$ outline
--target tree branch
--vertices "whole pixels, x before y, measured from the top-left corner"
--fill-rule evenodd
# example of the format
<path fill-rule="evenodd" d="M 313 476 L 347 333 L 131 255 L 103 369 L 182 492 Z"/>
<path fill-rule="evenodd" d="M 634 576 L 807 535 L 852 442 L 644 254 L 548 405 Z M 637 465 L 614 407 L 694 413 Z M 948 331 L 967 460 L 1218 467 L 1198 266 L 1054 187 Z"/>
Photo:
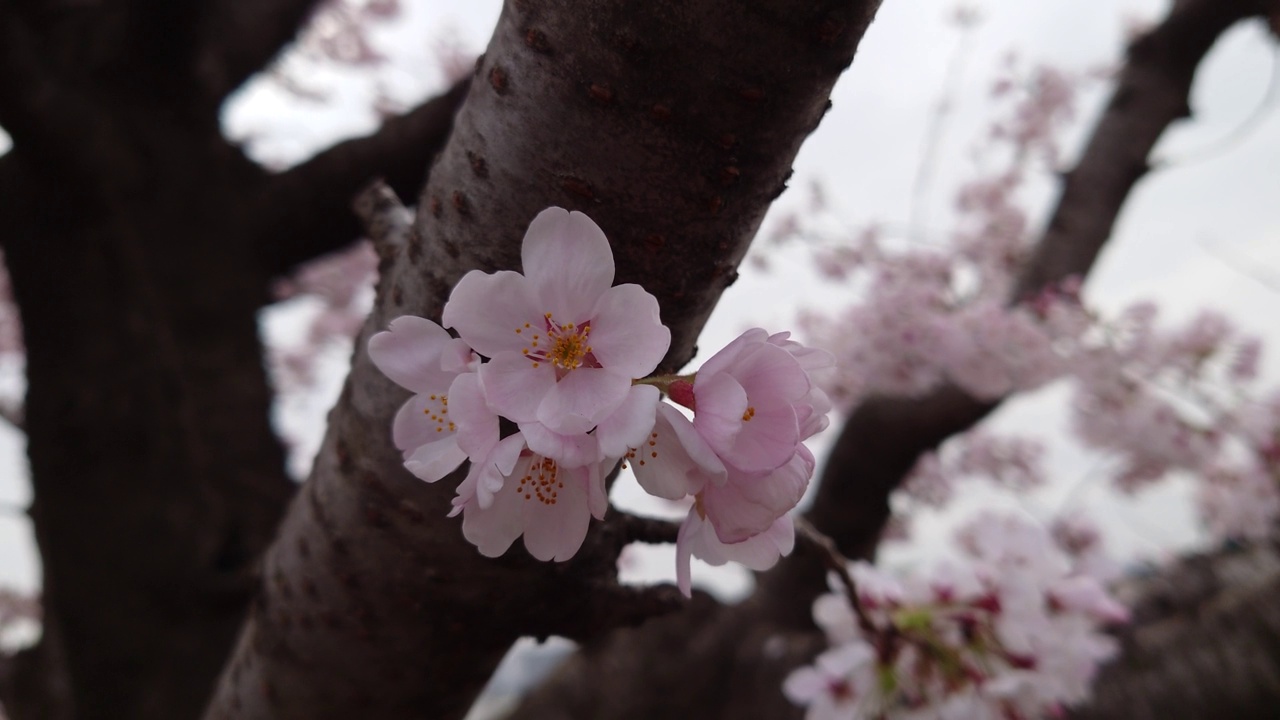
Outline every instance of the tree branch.
<path fill-rule="evenodd" d="M 299 32 L 318 4 L 318 0 L 255 0 L 249 3 L 238 0 L 214 0 L 206 10 L 203 32 L 196 56 L 195 75 L 211 103 L 217 105 L 250 77 L 264 68 Z"/>
<path fill-rule="evenodd" d="M 606 0 L 583 6 L 512 1 L 506 7 L 451 136 L 424 189 L 411 244 L 383 269 L 374 310 L 356 346 L 401 313 L 437 317 L 453 284 L 470 269 L 518 268 L 521 236 L 536 213 L 551 204 L 584 209 L 603 227 L 613 246 L 620 282 L 642 282 L 657 298 L 674 338 L 666 366 L 680 366 L 693 354 L 694 340 L 786 178 L 800 144 L 824 114 L 830 90 L 851 58 L 877 3 L 800 0 L 654 0 L 641 11 L 625 0 Z M 364 352 L 358 352 L 312 475 L 288 513 L 265 563 L 261 594 L 207 714 L 207 718 L 461 717 L 514 638 L 553 633 L 585 639 L 603 634 L 604 626 L 667 610 L 662 591 L 647 593 L 622 618 L 605 606 L 615 600 L 616 553 L 595 523 L 583 549 L 567 564 L 534 563 L 516 548 L 497 560 L 483 560 L 445 517 L 458 475 L 430 486 L 408 476 L 387 431 L 406 394 L 380 374 Z"/>
<path fill-rule="evenodd" d="M 468 93 L 469 81 L 462 81 L 444 94 L 426 102 L 406 114 L 387 120 L 375 134 L 339 143 L 302 164 L 269 179 L 261 199 L 265 221 L 260 242 L 263 267 L 272 276 L 287 273 L 297 265 L 343 247 L 358 239 L 362 232 L 360 220 L 350 211 L 353 198 L 374 179 L 380 177 L 399 197 L 412 198 L 425 181 L 430 163 L 448 138 L 456 112 Z"/>

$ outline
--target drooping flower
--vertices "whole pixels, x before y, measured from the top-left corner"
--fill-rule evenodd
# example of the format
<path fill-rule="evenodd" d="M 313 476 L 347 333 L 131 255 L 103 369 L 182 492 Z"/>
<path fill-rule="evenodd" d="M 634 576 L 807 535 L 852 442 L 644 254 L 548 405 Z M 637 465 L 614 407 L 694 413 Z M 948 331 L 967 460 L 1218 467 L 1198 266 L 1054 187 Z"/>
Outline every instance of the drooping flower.
<path fill-rule="evenodd" d="M 537 422 L 556 434 L 587 433 L 627 400 L 632 380 L 651 374 L 670 346 L 670 331 L 660 323 L 657 300 L 637 284 L 614 285 L 614 260 L 607 240 L 599 227 L 584 214 L 550 207 L 539 214 L 530 225 L 522 245 L 523 274 L 506 270 L 490 274 L 472 270 L 458 283 L 443 311 L 444 325 L 451 327 L 476 351 L 490 359 L 478 369 L 485 396 L 494 411 L 518 423 Z"/>

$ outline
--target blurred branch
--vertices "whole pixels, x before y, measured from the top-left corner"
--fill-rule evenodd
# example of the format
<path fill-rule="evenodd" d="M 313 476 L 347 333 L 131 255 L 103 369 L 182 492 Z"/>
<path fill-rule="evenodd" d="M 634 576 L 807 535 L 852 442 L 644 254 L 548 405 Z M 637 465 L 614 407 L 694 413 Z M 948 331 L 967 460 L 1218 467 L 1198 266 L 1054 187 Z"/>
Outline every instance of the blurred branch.
<path fill-rule="evenodd" d="M 380 178 L 401 198 L 413 198 L 425 181 L 432 159 L 448 139 L 455 113 L 468 93 L 469 81 L 462 81 L 445 93 L 400 116 L 388 119 L 375 134 L 339 143 L 302 164 L 269 179 L 262 199 L 267 220 L 260 247 L 265 270 L 272 276 L 289 272 L 294 266 L 346 246 L 361 236 L 363 229 L 359 218 L 350 211 L 352 201 L 374 178 Z"/>
<path fill-rule="evenodd" d="M 319 2 L 315 0 L 255 0 L 251 2 L 236 0 L 213 0 L 206 11 L 200 50 L 196 54 L 195 74 L 209 99 L 217 105 L 250 77 L 264 68 L 299 32 Z"/>
<path fill-rule="evenodd" d="M 18 10 L 10 0 L 0 0 L 0 124 L 13 139 L 15 147 L 41 153 L 43 159 L 53 159 L 63 171 L 77 171 L 94 164 L 106 166 L 119 154 L 122 146 L 101 109 L 70 88 L 42 61 L 39 49 L 42 40 L 20 15 Z"/>
<path fill-rule="evenodd" d="M 1178 0 L 1164 21 L 1133 43 L 1111 97 L 1075 167 L 1063 177 L 1063 188 L 1045 232 L 1018 280 L 1012 301 L 1019 302 L 1071 276 L 1086 276 L 1111 233 L 1116 219 L 1134 184 L 1148 172 L 1147 155 L 1170 123 L 1189 115 L 1188 95 L 1196 68 L 1218 37 L 1228 28 L 1263 11 L 1260 0 Z M 975 399 L 954 385 L 945 385 L 919 398 L 870 398 L 853 411 L 831 453 L 810 516 L 816 526 L 835 539 L 842 552 L 853 558 L 871 558 L 889 512 L 888 499 L 922 454 L 980 421 L 999 404 Z"/>

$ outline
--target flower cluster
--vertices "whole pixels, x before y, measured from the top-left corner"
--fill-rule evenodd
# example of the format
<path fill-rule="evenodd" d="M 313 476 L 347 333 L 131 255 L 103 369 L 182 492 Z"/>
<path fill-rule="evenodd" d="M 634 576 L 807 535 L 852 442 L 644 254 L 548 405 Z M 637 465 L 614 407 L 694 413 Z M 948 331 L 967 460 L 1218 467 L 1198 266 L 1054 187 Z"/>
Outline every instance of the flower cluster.
<path fill-rule="evenodd" d="M 798 502 L 812 474 L 815 460 L 801 442 L 824 427 L 831 402 L 809 379 L 809 370 L 831 364 L 831 356 L 758 329 L 748 331 L 707 361 L 699 372 L 685 376 L 651 375 L 670 347 L 670 331 L 660 323 L 658 301 L 637 284 L 614 285 L 614 258 L 604 233 L 584 214 L 549 207 L 532 221 L 522 244 L 523 272 L 469 273 L 458 283 L 442 313 L 443 326 L 422 318 L 403 315 L 369 340 L 370 358 L 391 380 L 414 393 L 395 417 L 391 433 L 411 473 L 428 482 L 435 482 L 470 460 L 469 471 L 457 489 L 453 514 L 463 514 L 463 533 L 485 556 L 501 556 L 520 535 L 528 552 L 540 560 L 567 560 L 581 548 L 591 517 L 602 518 L 607 506 L 604 476 L 621 461 L 628 461 L 646 491 L 668 499 L 694 498 L 678 539 L 680 587 L 689 594 L 689 558 L 694 555 L 714 564 L 732 560 L 763 570 L 790 551 L 795 535 L 786 514 Z M 664 394 L 693 412 L 692 419 L 661 398 Z"/>
<path fill-rule="evenodd" d="M 1099 632 L 1101 625 L 1126 621 L 1127 612 L 1091 577 L 1073 572 L 1042 528 L 1013 518 L 985 516 L 963 529 L 959 538 L 965 563 L 940 565 L 929 577 L 902 582 L 860 562 L 852 568 L 850 585 L 815 601 L 814 617 L 832 646 L 811 665 L 795 670 L 784 683 L 784 691 L 795 703 L 807 706 L 807 720 L 851 720 L 859 717 L 1002 719 L 1049 716 L 1087 697 L 1089 684 L 1098 665 L 1116 652 L 1114 641 Z"/>

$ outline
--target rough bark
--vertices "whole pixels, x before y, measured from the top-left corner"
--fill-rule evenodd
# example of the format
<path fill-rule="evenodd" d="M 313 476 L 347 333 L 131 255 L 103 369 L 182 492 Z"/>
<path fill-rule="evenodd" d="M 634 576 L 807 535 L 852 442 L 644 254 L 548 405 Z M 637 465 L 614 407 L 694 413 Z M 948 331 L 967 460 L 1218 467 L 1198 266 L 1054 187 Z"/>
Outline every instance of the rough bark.
<path fill-rule="evenodd" d="M 826 589 L 825 572 L 817 558 L 799 552 L 758 578 L 758 589 L 746 604 L 715 610 L 699 608 L 654 622 L 625 636 L 620 633 L 589 646 L 569 660 L 545 685 L 532 693 L 511 720 L 554 718 L 639 718 L 678 714 L 705 717 L 800 717 L 778 692 L 783 676 L 822 644 L 809 616 L 811 600 Z M 1045 230 L 1018 281 L 1013 303 L 1069 277 L 1086 275 L 1109 238 L 1116 219 L 1132 187 L 1147 171 L 1146 157 L 1168 125 L 1189 114 L 1188 95 L 1196 67 L 1219 36 L 1238 21 L 1261 15 L 1274 4 L 1257 0 L 1178 0 L 1163 22 L 1133 43 L 1115 89 L 1074 169 L 1064 176 L 1063 189 Z M 889 513 L 888 499 L 922 454 L 984 419 L 999 403 L 977 399 L 950 384 L 916 398 L 874 397 L 860 404 L 846 421 L 827 461 L 809 517 L 817 529 L 833 538 L 846 557 L 871 559 Z M 695 660 L 669 665 L 657 659 L 669 657 L 672 637 L 684 637 Z M 705 685 L 706 696 L 682 694 L 678 689 L 684 683 Z M 624 689 L 618 690 L 617 677 L 626 677 Z"/>
<path fill-rule="evenodd" d="M 325 174 L 290 186 L 301 191 L 264 212 L 272 178 L 222 139 L 217 122 L 218 97 L 200 94 L 191 41 L 202 19 L 199 4 L 120 0 L 76 6 L 27 0 L 0 0 L 0 121 L 12 135 L 15 148 L 0 161 L 0 236 L 24 322 L 28 383 L 25 426 L 34 492 L 32 516 L 44 566 L 44 631 L 40 644 L 5 664 L 0 694 L 13 718 L 192 718 L 202 711 L 255 588 L 254 568 L 295 488 L 284 473 L 283 452 L 268 422 L 271 401 L 256 317 L 267 296 L 279 239 L 311 230 L 286 221 L 310 216 L 282 205 L 318 197 L 344 199 L 378 171 L 367 162 L 333 164 Z M 397 177 L 408 186 L 423 182 L 427 159 L 445 136 L 438 106 L 432 123 L 401 122 L 393 133 L 348 144 L 348 153 L 375 146 L 382 157 L 404 155 Z M 236 33 L 226 27 L 221 49 L 238 57 L 269 57 L 275 48 L 236 49 Z M 251 69 L 241 66 L 230 76 L 241 80 Z M 272 35 L 277 45 L 297 28 Z M 292 247 L 295 262 L 309 249 Z"/>
<path fill-rule="evenodd" d="M 712 0 L 653 2 L 643 8 L 618 0 L 569 5 L 523 1 L 508 3 L 419 205 L 415 234 L 404 251 L 385 260 L 375 308 L 357 344 L 404 312 L 437 318 L 451 287 L 468 269 L 518 268 L 520 238 L 533 215 L 550 204 L 585 210 L 602 226 L 614 246 L 618 282 L 641 282 L 657 296 L 674 341 L 665 365 L 672 370 L 692 357 L 696 335 L 736 268 L 770 201 L 781 192 L 800 144 L 822 117 L 833 82 L 847 65 L 877 3 Z M 617 543 L 606 539 L 613 525 L 596 526 L 579 555 L 563 565 L 533 563 L 517 548 L 495 562 L 483 560 L 463 539 L 457 521 L 444 520 L 457 476 L 427 486 L 407 474 L 386 430 L 406 394 L 379 374 L 363 352 L 358 352 L 315 469 L 290 510 L 266 561 L 265 582 L 207 718 L 461 717 L 509 645 L 519 635 L 559 634 L 586 640 L 610 627 L 669 607 L 670 589 L 636 595 L 615 586 Z"/>

